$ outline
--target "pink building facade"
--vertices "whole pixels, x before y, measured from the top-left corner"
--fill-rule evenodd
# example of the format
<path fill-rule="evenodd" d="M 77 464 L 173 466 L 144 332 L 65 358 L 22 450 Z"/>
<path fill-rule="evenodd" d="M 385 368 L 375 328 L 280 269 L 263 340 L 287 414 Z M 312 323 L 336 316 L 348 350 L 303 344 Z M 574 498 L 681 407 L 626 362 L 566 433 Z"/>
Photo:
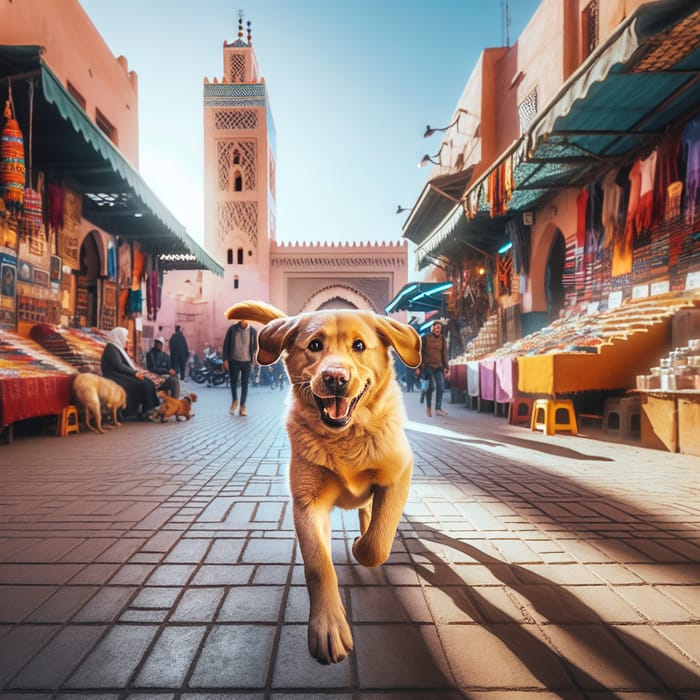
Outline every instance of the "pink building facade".
<path fill-rule="evenodd" d="M 638 232 L 632 244 L 613 238 L 613 227 L 597 226 L 594 250 L 581 196 L 595 196 L 589 188 L 614 170 L 629 188 L 625 169 L 648 155 L 669 129 L 683 130 L 700 108 L 693 82 L 697 77 L 697 3 L 672 0 L 662 3 L 633 0 L 543 0 L 513 47 L 485 48 L 469 77 L 437 150 L 439 156 L 404 226 L 404 235 L 417 244 L 418 263 L 427 279 L 454 281 L 454 291 L 449 300 L 454 329 L 462 335 L 465 346 L 493 315 L 488 333 L 497 337 L 479 345 L 480 351 L 515 339 L 561 316 L 607 306 L 611 292 L 616 304 L 618 291 L 623 300 L 654 291 L 691 290 L 700 261 L 700 251 L 688 241 L 694 221 L 686 221 L 687 232 L 673 230 L 670 235 L 686 241 L 687 255 L 662 259 L 650 250 L 657 245 L 656 226 Z M 663 210 L 653 214 L 658 223 L 664 218 Z"/>
<path fill-rule="evenodd" d="M 3 121 L 3 129 L 16 129 L 22 143 L 18 151 L 24 171 L 19 181 L 24 201 L 12 202 L 4 187 L 0 255 L 4 283 L 0 297 L 0 326 L 27 336 L 39 323 L 109 329 L 116 325 L 130 326 L 137 353 L 143 336 L 153 335 L 149 321 L 156 317 L 159 277 L 164 270 L 183 265 L 220 269 L 157 198 L 138 172 L 138 80 L 124 56 L 115 57 L 77 0 L 24 0 L 0 4 L 0 98 L 12 117 Z"/>

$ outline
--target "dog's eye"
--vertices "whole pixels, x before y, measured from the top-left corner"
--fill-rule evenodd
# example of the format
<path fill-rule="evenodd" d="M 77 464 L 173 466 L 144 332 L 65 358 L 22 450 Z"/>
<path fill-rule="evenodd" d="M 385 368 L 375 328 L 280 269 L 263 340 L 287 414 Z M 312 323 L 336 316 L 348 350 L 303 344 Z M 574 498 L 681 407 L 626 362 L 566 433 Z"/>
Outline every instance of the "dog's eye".
<path fill-rule="evenodd" d="M 322 342 L 318 339 L 314 339 L 309 343 L 308 348 L 311 352 L 320 352 L 323 348 Z"/>
<path fill-rule="evenodd" d="M 363 352 L 365 349 L 365 345 L 363 341 L 361 340 L 355 340 L 352 345 L 352 347 L 353 351 L 358 352 Z"/>

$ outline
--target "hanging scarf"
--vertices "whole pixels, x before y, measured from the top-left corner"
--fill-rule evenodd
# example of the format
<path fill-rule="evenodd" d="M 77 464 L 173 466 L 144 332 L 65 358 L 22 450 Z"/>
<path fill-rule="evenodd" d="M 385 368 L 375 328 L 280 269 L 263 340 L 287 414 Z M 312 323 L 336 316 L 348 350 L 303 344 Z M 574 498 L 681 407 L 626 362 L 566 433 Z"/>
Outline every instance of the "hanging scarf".
<path fill-rule="evenodd" d="M 25 167 L 23 137 L 18 123 L 14 117 L 10 90 L 10 96 L 6 103 L 4 113 L 6 120 L 0 139 L 0 186 L 7 209 L 20 214 L 23 208 L 25 180 Z"/>
<path fill-rule="evenodd" d="M 33 124 L 34 82 L 32 79 L 29 84 L 29 146 L 27 156 L 27 186 L 24 192 L 24 211 L 22 221 L 22 236 L 33 239 L 40 233 L 43 221 L 43 209 L 41 192 L 43 180 L 41 174 L 37 179 L 37 188 L 33 190 L 32 167 L 33 141 Z"/>
<path fill-rule="evenodd" d="M 128 330 L 123 327 L 115 327 L 108 333 L 108 342 L 115 346 L 122 356 L 128 365 L 136 371 L 138 371 L 132 360 L 126 351 L 126 344 L 128 337 Z"/>
<path fill-rule="evenodd" d="M 61 186 L 53 184 L 49 184 L 46 189 L 47 205 L 47 211 L 50 230 L 54 233 L 58 233 L 63 227 L 64 190 Z"/>

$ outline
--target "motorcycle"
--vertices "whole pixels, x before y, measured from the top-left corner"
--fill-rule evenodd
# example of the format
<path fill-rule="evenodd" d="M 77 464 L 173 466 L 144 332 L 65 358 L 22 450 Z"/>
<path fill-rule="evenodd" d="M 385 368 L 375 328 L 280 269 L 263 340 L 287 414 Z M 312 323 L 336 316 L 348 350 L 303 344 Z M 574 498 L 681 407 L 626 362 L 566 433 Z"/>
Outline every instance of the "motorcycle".
<path fill-rule="evenodd" d="M 206 382 L 207 386 L 218 386 L 227 382 L 229 378 L 229 374 L 223 367 L 223 360 L 214 352 L 207 352 L 205 349 L 204 358 L 204 362 L 192 368 L 190 377 L 197 383 L 202 384 Z"/>

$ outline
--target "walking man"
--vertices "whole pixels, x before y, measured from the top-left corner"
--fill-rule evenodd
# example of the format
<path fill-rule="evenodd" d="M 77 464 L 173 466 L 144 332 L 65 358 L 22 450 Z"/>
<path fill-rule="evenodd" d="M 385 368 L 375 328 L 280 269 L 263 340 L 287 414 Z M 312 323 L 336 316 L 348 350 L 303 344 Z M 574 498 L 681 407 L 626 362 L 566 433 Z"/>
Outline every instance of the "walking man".
<path fill-rule="evenodd" d="M 185 381 L 185 372 L 189 355 L 188 345 L 180 325 L 176 325 L 174 333 L 170 336 L 169 343 L 170 355 L 173 369 L 179 374 L 180 380 Z"/>
<path fill-rule="evenodd" d="M 229 413 L 234 415 L 239 406 L 238 397 L 238 381 L 240 376 L 240 416 L 246 416 L 246 402 L 251 371 L 255 364 L 257 345 L 257 334 L 254 328 L 250 327 L 247 320 L 242 320 L 228 328 L 224 341 L 223 348 L 224 369 L 228 370 L 229 374 L 232 401 Z"/>
<path fill-rule="evenodd" d="M 447 345 L 443 332 L 442 321 L 436 320 L 432 325 L 430 334 L 423 338 L 422 345 L 422 359 L 420 367 L 420 377 L 428 381 L 425 400 L 426 404 L 426 412 L 428 417 L 432 416 L 431 404 L 433 392 L 435 390 L 435 402 L 436 416 L 447 416 L 446 412 L 442 410 L 442 399 L 444 391 L 444 383 L 445 375 L 449 369 Z"/>

